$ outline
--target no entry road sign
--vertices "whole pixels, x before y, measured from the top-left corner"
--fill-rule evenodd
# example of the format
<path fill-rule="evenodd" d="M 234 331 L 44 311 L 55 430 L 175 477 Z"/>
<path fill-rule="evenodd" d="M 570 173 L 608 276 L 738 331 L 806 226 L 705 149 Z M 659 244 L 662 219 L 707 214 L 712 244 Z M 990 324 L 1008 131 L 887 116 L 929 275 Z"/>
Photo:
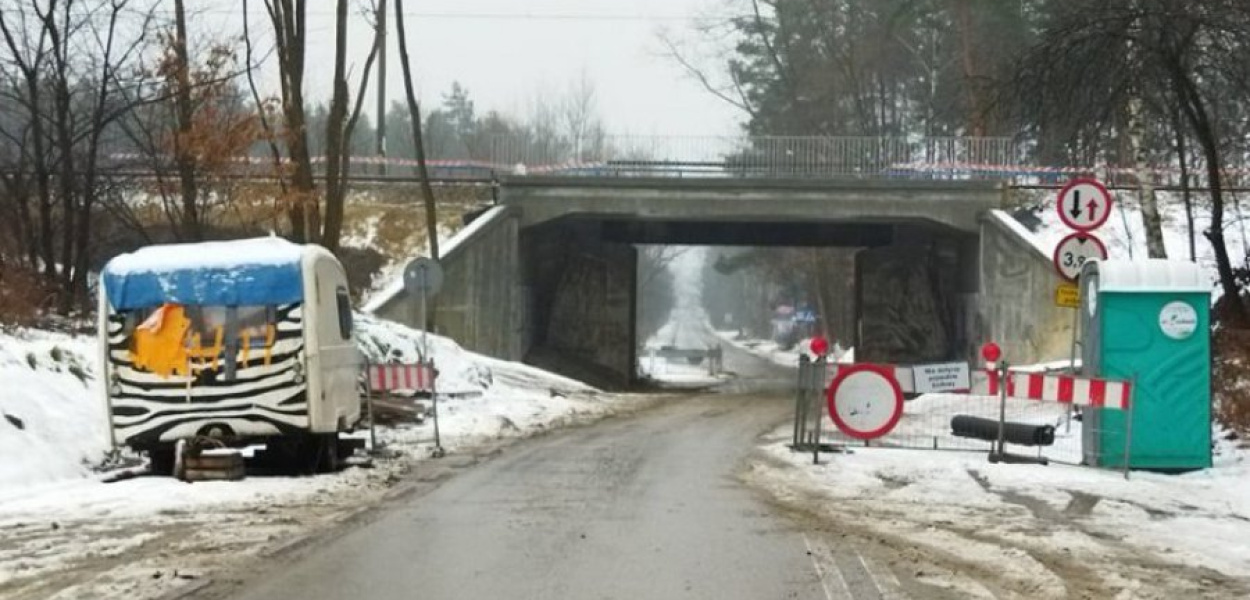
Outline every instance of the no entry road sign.
<path fill-rule="evenodd" d="M 1071 180 L 1059 193 L 1056 205 L 1061 220 L 1072 229 L 1083 232 L 1087 232 L 1096 229 L 1105 223 L 1109 217 L 1112 205 L 1112 197 L 1106 187 L 1096 180 L 1088 178 Z"/>
<path fill-rule="evenodd" d="M 889 433 L 901 418 L 903 411 L 903 393 L 895 376 L 893 367 L 885 367 L 868 364 L 858 364 L 841 369 L 827 391 L 827 399 L 830 416 L 842 432 L 855 439 L 873 439 Z"/>
<path fill-rule="evenodd" d="M 1107 250 L 1102 241 L 1090 233 L 1082 232 L 1075 232 L 1062 239 L 1057 245 L 1054 252 L 1053 260 L 1057 273 L 1067 281 L 1075 281 L 1079 275 L 1084 264 L 1090 259 L 1106 260 L 1108 256 Z"/>

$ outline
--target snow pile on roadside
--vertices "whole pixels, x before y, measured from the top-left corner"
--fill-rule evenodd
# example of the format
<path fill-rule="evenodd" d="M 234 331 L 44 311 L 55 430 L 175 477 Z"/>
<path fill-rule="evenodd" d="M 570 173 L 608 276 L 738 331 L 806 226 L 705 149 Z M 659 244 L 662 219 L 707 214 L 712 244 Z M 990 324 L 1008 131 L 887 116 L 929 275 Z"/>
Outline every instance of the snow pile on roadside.
<path fill-rule="evenodd" d="M 9 458 L 0 462 L 0 498 L 23 488 L 43 486 L 60 480 L 88 478 L 110 449 L 109 429 L 103 401 L 95 381 L 97 341 L 94 336 L 75 336 L 27 329 L 14 335 L 0 334 L 0 388 L 6 390 L 0 397 L 0 454 Z M 448 338 L 430 335 L 427 342 L 439 372 L 439 390 L 447 400 L 443 406 L 443 434 L 451 440 L 471 440 L 503 434 L 517 434 L 570 415 L 599 411 L 599 391 L 585 384 L 521 364 L 502 361 L 468 352 Z M 357 341 L 363 354 L 372 362 L 404 362 L 418 359 L 421 334 L 404 326 L 361 315 L 357 317 Z M 409 434 L 399 433 L 396 442 Z"/>
<path fill-rule="evenodd" d="M 21 330 L 11 334 L 0 332 L 0 405 L 0 457 L 0 491 L 65 479 L 82 478 L 90 475 L 90 465 L 98 463 L 109 449 L 109 434 L 104 406 L 95 381 L 95 337 L 78 337 L 35 330 Z"/>
<path fill-rule="evenodd" d="M 1135 471 L 1127 481 L 1120 472 L 1055 464 L 1049 466 L 990 464 L 984 453 L 874 448 L 856 448 L 845 454 L 823 454 L 821 465 L 812 465 L 810 453 L 793 454 L 783 442 L 765 446 L 764 454 L 791 467 L 778 469 L 757 464 L 757 474 L 775 494 L 817 493 L 853 511 L 861 501 L 886 516 L 881 529 L 912 538 L 914 542 L 949 548 L 943 524 L 957 523 L 960 530 L 978 531 L 978 540 L 1001 536 L 1005 543 L 1065 552 L 1110 539 L 1188 565 L 1210 568 L 1235 577 L 1250 577 L 1250 451 L 1221 441 L 1214 468 L 1177 476 Z M 1054 531 L 1045 535 L 1030 532 L 1028 519 L 1011 514 L 1022 507 Z"/>
<path fill-rule="evenodd" d="M 452 340 L 436 335 L 428 335 L 425 342 L 438 370 L 439 409 L 443 419 L 440 424 L 444 445 L 451 448 L 486 438 L 516 435 L 547 427 L 565 418 L 609 410 L 598 390 L 583 383 L 522 364 L 499 360 L 466 351 Z M 357 314 L 356 338 L 367 360 L 374 363 L 397 362 L 415 362 L 421 356 L 422 334 L 401 324 Z M 418 427 L 382 430 L 383 441 L 402 444 L 420 444 L 433 440 L 429 424 Z"/>
<path fill-rule="evenodd" d="M 800 356 L 814 357 L 810 350 L 811 338 L 801 340 L 791 348 L 783 349 L 774 341 L 745 338 L 741 338 L 736 331 L 715 331 L 716 336 L 745 351 L 770 361 L 780 366 L 797 368 Z M 842 363 L 853 363 L 855 359 L 854 348 L 843 348 L 835 342 L 829 354 L 833 362 Z"/>

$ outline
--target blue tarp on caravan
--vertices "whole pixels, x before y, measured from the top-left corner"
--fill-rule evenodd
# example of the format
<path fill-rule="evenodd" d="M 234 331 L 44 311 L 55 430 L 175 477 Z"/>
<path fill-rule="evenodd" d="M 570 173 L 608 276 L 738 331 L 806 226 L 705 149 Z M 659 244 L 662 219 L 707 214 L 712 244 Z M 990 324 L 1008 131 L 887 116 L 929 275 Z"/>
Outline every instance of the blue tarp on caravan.
<path fill-rule="evenodd" d="M 207 306 L 235 306 L 297 303 L 303 299 L 301 264 L 303 247 L 278 238 L 256 238 L 245 240 L 150 246 L 115 258 L 104 267 L 102 278 L 108 300 L 114 310 L 128 310 L 153 307 L 166 303 Z"/>

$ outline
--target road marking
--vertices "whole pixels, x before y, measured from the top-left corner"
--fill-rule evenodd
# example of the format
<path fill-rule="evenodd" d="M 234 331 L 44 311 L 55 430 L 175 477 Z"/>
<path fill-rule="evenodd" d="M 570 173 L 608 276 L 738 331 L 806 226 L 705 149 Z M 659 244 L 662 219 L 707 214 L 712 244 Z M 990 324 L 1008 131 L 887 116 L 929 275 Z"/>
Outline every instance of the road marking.
<path fill-rule="evenodd" d="M 866 572 L 876 588 L 882 600 L 902 600 L 907 597 L 902 591 L 901 583 L 892 571 L 887 567 L 883 567 L 876 562 L 865 558 L 861 555 L 857 555 Z"/>
<path fill-rule="evenodd" d="M 820 564 L 820 558 L 809 537 L 804 533 L 802 536 L 814 568 L 816 572 L 825 596 L 826 600 L 835 600 L 835 598 L 845 598 L 849 600 L 853 599 L 846 581 L 830 554 L 830 562 L 833 566 L 832 573 L 836 575 L 843 591 L 843 594 L 835 596 L 826 581 L 825 571 Z"/>

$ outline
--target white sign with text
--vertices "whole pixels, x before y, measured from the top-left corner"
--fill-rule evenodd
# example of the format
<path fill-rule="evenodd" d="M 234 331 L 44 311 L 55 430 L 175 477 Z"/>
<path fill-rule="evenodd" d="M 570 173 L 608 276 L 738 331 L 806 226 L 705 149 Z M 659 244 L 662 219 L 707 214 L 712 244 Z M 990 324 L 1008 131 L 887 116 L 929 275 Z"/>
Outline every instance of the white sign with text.
<path fill-rule="evenodd" d="M 952 392 L 970 389 L 970 371 L 968 363 L 944 363 L 940 364 L 918 365 L 912 368 L 916 393 L 935 393 Z"/>

